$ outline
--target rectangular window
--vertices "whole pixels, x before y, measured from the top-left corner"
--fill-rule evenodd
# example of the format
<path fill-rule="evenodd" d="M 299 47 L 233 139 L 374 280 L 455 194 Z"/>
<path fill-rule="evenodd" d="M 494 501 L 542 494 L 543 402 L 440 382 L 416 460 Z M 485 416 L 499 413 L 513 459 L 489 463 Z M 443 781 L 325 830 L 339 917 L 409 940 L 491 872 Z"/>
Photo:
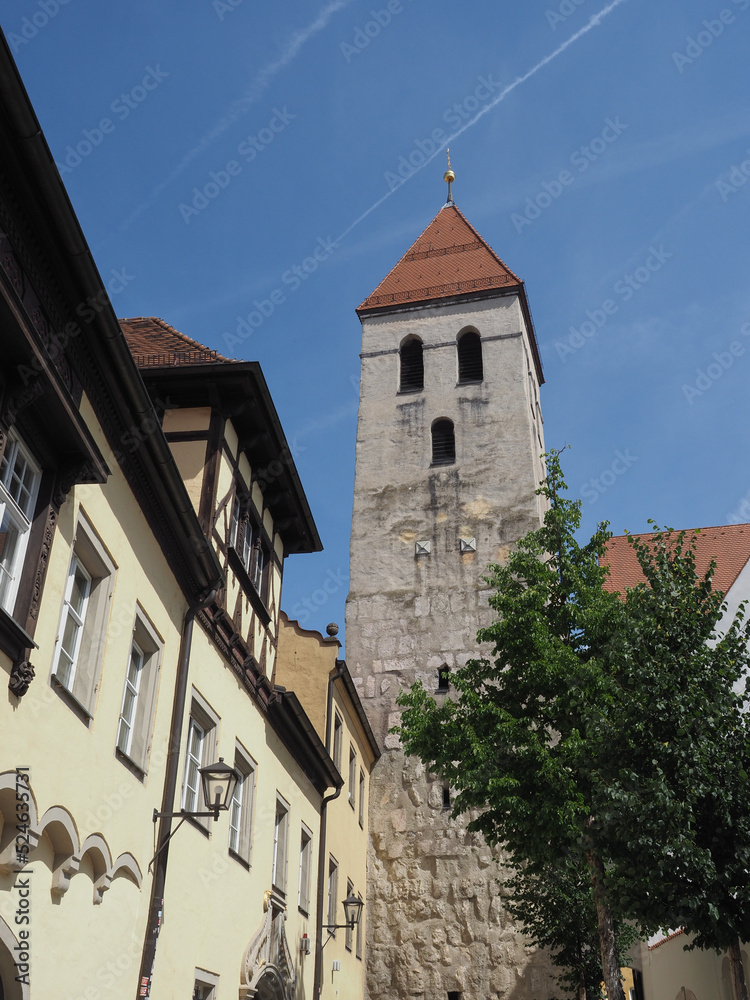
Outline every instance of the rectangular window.
<path fill-rule="evenodd" d="M 195 969 L 194 978 L 194 984 L 192 1000 L 216 1000 L 219 981 L 219 976 L 201 969 Z"/>
<path fill-rule="evenodd" d="M 192 813 L 206 811 L 206 804 L 203 797 L 200 768 L 213 763 L 216 757 L 219 718 L 197 691 L 193 688 L 187 738 L 185 767 L 181 800 L 181 808 Z M 210 817 L 199 817 L 194 821 L 209 830 Z"/>
<path fill-rule="evenodd" d="M 327 924 L 331 929 L 336 925 L 337 898 L 338 894 L 338 863 L 332 855 L 329 855 L 329 867 L 327 891 Z M 335 938 L 336 931 L 332 930 L 331 933 Z"/>
<path fill-rule="evenodd" d="M 345 946 L 348 951 L 352 950 L 354 931 L 350 924 L 347 921 L 345 932 Z M 347 887 L 346 898 L 353 894 L 354 888 L 353 883 L 347 878 Z"/>
<path fill-rule="evenodd" d="M 125 756 L 141 771 L 145 773 L 149 754 L 156 699 L 162 641 L 139 607 L 137 610 L 118 726 L 116 746 L 119 753 Z"/>
<path fill-rule="evenodd" d="M 200 768 L 204 766 L 203 755 L 203 747 L 206 736 L 206 730 L 192 717 L 189 723 L 185 779 L 182 808 L 190 812 L 200 811 L 198 807 L 201 796 Z"/>
<path fill-rule="evenodd" d="M 264 602 L 267 599 L 271 557 L 269 547 L 264 539 L 261 527 L 248 495 L 243 496 L 238 487 L 232 509 L 229 542 L 238 555 L 254 589 Z"/>
<path fill-rule="evenodd" d="M 0 606 L 11 614 L 14 607 L 28 542 L 42 472 L 20 439 L 11 431 L 6 442 L 5 449 L 0 460 Z"/>
<path fill-rule="evenodd" d="M 363 954 L 362 946 L 363 942 L 364 906 L 360 912 L 359 920 L 356 926 L 356 958 L 362 960 Z M 357 894 L 359 900 L 362 901 L 362 893 Z"/>
<path fill-rule="evenodd" d="M 287 864 L 289 817 L 289 805 L 277 794 L 274 828 L 273 863 L 272 870 L 272 885 L 285 896 L 287 881 Z"/>
<path fill-rule="evenodd" d="M 360 827 L 364 828 L 365 791 L 365 776 L 364 771 L 360 768 L 359 777 L 359 823 Z"/>
<path fill-rule="evenodd" d="M 238 743 L 235 748 L 234 766 L 241 776 L 235 787 L 229 810 L 229 850 L 249 866 L 251 859 L 253 807 L 254 803 L 256 764 Z"/>
<path fill-rule="evenodd" d="M 116 568 L 109 554 L 83 512 L 79 513 L 64 593 L 63 604 L 53 660 L 52 679 L 67 696 L 71 696 L 74 707 L 81 710 L 88 719 L 92 717 L 107 632 L 107 625 Z"/>
<path fill-rule="evenodd" d="M 91 586 L 91 577 L 77 557 L 73 555 L 69 569 L 64 596 L 63 614 L 60 631 L 56 671 L 57 678 L 64 687 L 72 689 L 78 659 Z"/>
<path fill-rule="evenodd" d="M 349 762 L 348 797 L 350 806 L 355 810 L 356 802 L 357 765 L 357 755 L 354 746 L 350 743 Z"/>
<path fill-rule="evenodd" d="M 343 725 L 340 715 L 335 710 L 334 719 L 333 752 L 333 760 L 337 770 L 341 772 L 342 745 Z"/>
<path fill-rule="evenodd" d="M 300 911 L 308 916 L 310 909 L 310 892 L 312 861 L 312 833 L 303 823 L 301 828 L 300 851 L 299 882 L 298 905 Z"/>

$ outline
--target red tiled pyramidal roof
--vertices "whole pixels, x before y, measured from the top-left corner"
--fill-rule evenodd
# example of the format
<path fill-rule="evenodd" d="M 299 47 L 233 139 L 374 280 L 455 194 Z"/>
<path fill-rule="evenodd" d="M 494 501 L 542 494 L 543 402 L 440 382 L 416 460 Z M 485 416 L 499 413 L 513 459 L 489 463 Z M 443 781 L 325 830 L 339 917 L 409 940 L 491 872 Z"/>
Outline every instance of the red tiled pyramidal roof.
<path fill-rule="evenodd" d="M 415 303 L 501 288 L 522 287 L 522 282 L 502 261 L 453 203 L 444 205 L 413 245 L 370 295 L 358 306 L 357 313 L 408 303 Z"/>
<path fill-rule="evenodd" d="M 698 529 L 696 541 L 696 571 L 701 576 L 705 575 L 712 558 L 716 563 L 712 584 L 714 590 L 727 593 L 750 558 L 750 523 Z M 608 591 L 619 593 L 646 581 L 632 545 L 628 541 L 628 535 L 611 537 L 601 561 L 610 567 L 610 574 L 604 585 Z M 655 537 L 654 533 L 631 536 L 647 542 Z M 691 541 L 693 531 L 687 531 L 685 542 Z M 675 539 L 679 532 L 673 532 Z"/>
<path fill-rule="evenodd" d="M 159 318 L 153 317 L 140 317 L 119 320 L 120 326 L 130 349 L 139 368 L 178 366 L 214 363 L 231 363 L 231 359 L 225 357 L 181 333 Z"/>

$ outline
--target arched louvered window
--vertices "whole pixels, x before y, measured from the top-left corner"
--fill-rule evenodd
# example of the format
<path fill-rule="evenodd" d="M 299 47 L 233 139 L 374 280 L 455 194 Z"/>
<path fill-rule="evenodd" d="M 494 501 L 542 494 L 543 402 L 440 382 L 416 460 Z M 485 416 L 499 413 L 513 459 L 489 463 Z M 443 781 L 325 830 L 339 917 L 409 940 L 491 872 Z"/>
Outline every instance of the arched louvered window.
<path fill-rule="evenodd" d="M 479 334 L 473 331 L 468 331 L 458 338 L 457 348 L 458 352 L 458 359 L 459 383 L 481 382 L 483 378 L 483 368 L 481 340 Z"/>
<path fill-rule="evenodd" d="M 454 426 L 452 421 L 448 419 L 442 419 L 435 421 L 432 427 L 432 465 L 451 464 L 455 463 L 455 445 Z"/>
<path fill-rule="evenodd" d="M 400 351 L 400 391 L 411 391 L 422 390 L 424 385 L 423 347 L 420 339 L 410 338 L 402 344 Z"/>

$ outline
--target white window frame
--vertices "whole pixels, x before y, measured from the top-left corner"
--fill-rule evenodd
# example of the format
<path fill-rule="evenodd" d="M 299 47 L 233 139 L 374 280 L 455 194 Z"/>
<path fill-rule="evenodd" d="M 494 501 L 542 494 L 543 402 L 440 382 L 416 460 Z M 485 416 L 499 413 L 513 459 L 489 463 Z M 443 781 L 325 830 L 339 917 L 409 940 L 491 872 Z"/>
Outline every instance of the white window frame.
<path fill-rule="evenodd" d="M 350 743 L 349 760 L 348 800 L 351 807 L 354 811 L 356 808 L 356 795 L 357 773 L 357 766 L 358 762 L 356 749 L 352 743 Z"/>
<path fill-rule="evenodd" d="M 300 855 L 298 901 L 298 910 L 307 916 L 310 912 L 311 894 L 312 854 L 312 831 L 302 822 L 300 838 Z"/>
<path fill-rule="evenodd" d="M 11 430 L 8 435 L 0 464 L 0 528 L 5 522 L 6 528 L 3 541 L 3 547 L 7 544 L 10 533 L 8 527 L 14 528 L 16 532 L 15 543 L 8 562 L 4 562 L 0 551 L 0 605 L 9 615 L 13 612 L 26 555 L 41 478 L 41 469 L 29 450 L 15 432 Z M 17 470 L 19 458 L 31 475 L 30 483 L 24 482 L 25 476 L 18 477 Z M 22 493 L 26 494 L 25 503 Z"/>
<path fill-rule="evenodd" d="M 111 601 L 117 567 L 83 510 L 79 508 L 52 662 L 51 680 L 72 709 L 88 723 L 92 719 L 107 635 Z M 89 579 L 84 605 L 77 611 L 70 602 L 76 575 L 78 571 Z M 69 620 L 77 625 L 73 650 L 63 650 L 65 630 Z M 64 664 L 72 651 L 72 662 L 69 667 Z"/>
<path fill-rule="evenodd" d="M 131 751 L 133 732 L 135 725 L 144 667 L 146 659 L 145 653 L 134 639 L 130 651 L 120 714 L 118 722 L 117 747 L 122 752 L 129 756 Z M 132 667 L 135 667 L 134 677 L 131 677 Z M 128 706 L 128 694 L 132 695 Z"/>
<path fill-rule="evenodd" d="M 332 755 L 335 766 L 340 775 L 341 769 L 342 748 L 343 738 L 343 721 L 341 716 L 338 711 L 334 708 L 334 718 Z"/>
<path fill-rule="evenodd" d="M 364 812 L 366 796 L 366 782 L 364 769 L 360 767 L 359 774 L 359 811 L 358 818 L 360 827 L 364 829 Z"/>
<path fill-rule="evenodd" d="M 181 796 L 181 808 L 191 811 L 207 811 L 198 769 L 215 761 L 218 737 L 219 717 L 197 690 L 193 688 L 190 708 L 187 739 L 185 747 L 185 765 L 183 773 L 183 784 Z M 210 831 L 211 817 L 193 817 L 192 821 Z M 199 758 L 193 751 L 193 739 L 194 733 L 198 738 L 198 748 Z M 194 772 L 191 776 L 191 763 L 194 767 Z M 192 787 L 197 781 L 197 788 Z"/>
<path fill-rule="evenodd" d="M 273 858 L 272 865 L 272 886 L 286 897 L 289 826 L 290 820 L 290 805 L 277 791 L 274 824 Z"/>
<path fill-rule="evenodd" d="M 338 862 L 332 854 L 329 854 L 328 878 L 327 889 L 327 924 L 332 937 L 336 937 L 336 914 L 338 890 L 338 873 L 339 867 Z"/>
<path fill-rule="evenodd" d="M 194 717 L 190 717 L 186 750 L 186 765 L 183 792 L 182 808 L 190 812 L 199 811 L 198 806 L 201 796 L 201 783 L 199 771 L 204 765 L 204 748 L 207 732 Z M 197 753 L 193 751 L 197 749 Z"/>
<path fill-rule="evenodd" d="M 230 853 L 249 867 L 251 862 L 252 850 L 252 831 L 257 764 L 238 741 L 235 746 L 234 765 L 241 776 L 235 787 L 229 810 L 229 823 L 228 848 Z"/>
<path fill-rule="evenodd" d="M 135 617 L 116 735 L 116 754 L 135 767 L 142 775 L 146 773 L 151 743 L 163 641 L 141 608 L 137 605 Z M 134 659 L 137 654 L 137 670 L 135 680 L 131 679 L 131 669 Z M 128 705 L 128 692 L 133 696 L 126 716 Z"/>
<path fill-rule="evenodd" d="M 91 588 L 92 578 L 75 552 L 71 558 L 65 590 L 62 616 L 58 635 L 55 666 L 54 671 L 59 682 L 69 690 L 73 689 L 86 619 Z M 85 585 L 81 588 L 81 607 L 77 608 L 73 606 L 72 597 L 75 584 L 80 573 Z M 72 623 L 74 629 L 72 647 L 66 650 L 63 644 L 69 623 Z M 61 662 L 64 657 L 68 662 L 67 664 Z"/>

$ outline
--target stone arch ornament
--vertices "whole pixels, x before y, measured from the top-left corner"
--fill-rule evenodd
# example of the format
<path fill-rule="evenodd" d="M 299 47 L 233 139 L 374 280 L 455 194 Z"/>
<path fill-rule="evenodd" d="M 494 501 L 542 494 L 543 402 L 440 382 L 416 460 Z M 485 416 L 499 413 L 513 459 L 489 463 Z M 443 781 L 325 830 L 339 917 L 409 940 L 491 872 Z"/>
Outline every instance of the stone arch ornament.
<path fill-rule="evenodd" d="M 27 784 L 28 798 L 25 802 L 28 811 L 27 832 L 29 854 L 25 856 L 17 852 L 15 843 L 17 786 L 15 772 L 0 773 L 0 875 L 9 875 L 22 870 L 43 836 L 47 836 L 54 853 L 51 889 L 52 896 L 60 898 L 67 892 L 72 877 L 79 872 L 83 860 L 88 856 L 93 872 L 93 903 L 98 904 L 102 902 L 103 895 L 116 877 L 124 877 L 140 889 L 143 875 L 134 856 L 127 851 L 113 860 L 109 846 L 103 835 L 99 833 L 89 834 L 81 844 L 75 819 L 64 807 L 57 805 L 48 808 L 40 818 L 32 787 Z"/>
<path fill-rule="evenodd" d="M 285 931 L 286 912 L 284 906 L 270 891 L 266 891 L 264 898 L 264 917 L 260 927 L 247 946 L 242 962 L 239 1000 L 293 1000 L 296 974 Z"/>

